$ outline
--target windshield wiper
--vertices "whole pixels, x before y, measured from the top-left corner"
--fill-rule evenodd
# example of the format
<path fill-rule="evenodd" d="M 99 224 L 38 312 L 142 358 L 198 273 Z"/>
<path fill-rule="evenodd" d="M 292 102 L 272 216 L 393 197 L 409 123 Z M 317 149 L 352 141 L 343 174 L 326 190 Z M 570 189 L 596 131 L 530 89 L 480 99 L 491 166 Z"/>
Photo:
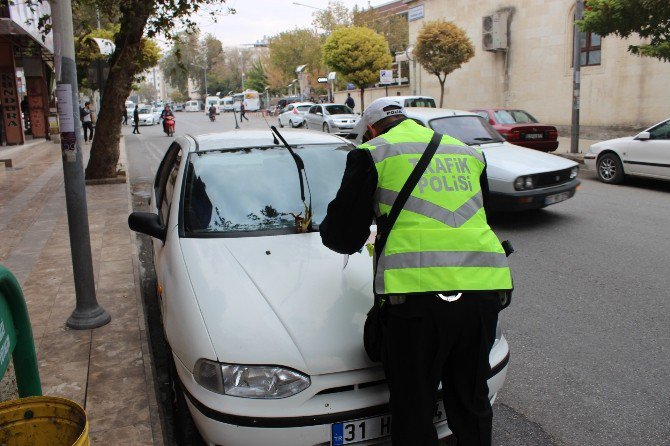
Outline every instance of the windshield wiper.
<path fill-rule="evenodd" d="M 495 139 L 490 137 L 475 137 L 477 138 L 473 138 L 473 140 L 478 141 L 495 141 Z"/>
<path fill-rule="evenodd" d="M 296 223 L 296 227 L 299 233 L 307 232 L 311 225 L 312 213 L 311 193 L 303 160 L 299 155 L 297 155 L 274 125 L 269 127 L 272 131 L 290 153 L 297 167 L 300 185 L 300 189 L 301 199 L 304 206 L 305 214 L 305 218 L 301 217 L 301 214 L 291 214 L 294 216 Z M 309 204 L 306 203 L 305 190 L 305 181 L 307 184 L 307 189 L 309 197 Z"/>

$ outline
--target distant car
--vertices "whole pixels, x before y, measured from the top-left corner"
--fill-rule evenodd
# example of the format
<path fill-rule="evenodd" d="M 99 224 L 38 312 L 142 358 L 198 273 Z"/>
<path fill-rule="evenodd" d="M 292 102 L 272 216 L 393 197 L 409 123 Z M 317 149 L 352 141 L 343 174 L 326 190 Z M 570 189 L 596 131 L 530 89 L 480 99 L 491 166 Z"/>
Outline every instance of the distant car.
<path fill-rule="evenodd" d="M 139 121 L 139 125 L 153 125 L 158 124 L 157 119 L 152 107 L 147 105 L 143 105 L 138 107 Z"/>
<path fill-rule="evenodd" d="M 615 184 L 620 183 L 624 180 L 626 175 L 647 177 L 670 180 L 670 119 L 658 123 L 633 137 L 625 137 L 599 142 L 590 146 L 589 150 L 584 156 L 584 162 L 587 167 L 595 170 L 599 179 L 605 183 Z"/>
<path fill-rule="evenodd" d="M 160 122 L 161 112 L 162 114 L 163 107 L 154 107 L 152 110 L 152 112 L 154 116 L 154 123 L 157 124 Z"/>
<path fill-rule="evenodd" d="M 448 109 L 428 108 L 405 108 L 407 115 L 418 123 L 441 133 L 449 135 L 468 145 L 480 148 L 484 154 L 487 162 L 487 173 L 490 199 L 487 208 L 493 211 L 506 212 L 539 209 L 568 199 L 573 197 L 580 182 L 577 178 L 579 170 L 578 163 L 564 158 L 511 144 L 503 139 L 484 118 L 475 113 Z M 360 140 L 365 130 L 361 122 L 347 138 Z"/>
<path fill-rule="evenodd" d="M 296 167 L 287 150 L 265 129 L 179 137 L 169 146 L 157 172 L 150 199 L 151 213 L 133 213 L 128 220 L 132 229 L 153 236 L 153 253 L 163 329 L 169 348 L 171 399 L 176 409 L 175 420 L 188 420 L 189 411 L 206 445 L 310 445 L 377 444 L 392 432 L 388 401 L 389 395 L 382 365 L 369 361 L 362 344 L 365 315 L 372 304 L 372 258 L 365 252 L 343 257 L 323 246 L 317 227 L 339 187 L 349 151 L 355 147 L 338 136 L 301 130 L 286 131 L 284 137 L 302 159 L 310 182 L 308 202 L 315 218 L 306 233 L 297 233 L 295 216 L 304 211 Z M 488 399 L 494 401 L 506 378 L 510 348 L 498 325 L 489 358 Z M 435 425 L 439 439 L 450 434 L 435 382 Z"/>
<path fill-rule="evenodd" d="M 385 98 L 387 99 L 394 100 L 404 107 L 421 107 L 436 108 L 436 104 L 434 98 L 427 96 L 389 96 Z"/>
<path fill-rule="evenodd" d="M 183 104 L 174 104 L 173 109 L 174 112 L 182 112 L 184 109 Z"/>
<path fill-rule="evenodd" d="M 351 132 L 360 119 L 359 115 L 354 113 L 352 109 L 344 104 L 320 104 L 314 105 L 310 108 L 308 113 L 304 116 L 306 129 L 321 130 L 325 132 L 345 135 Z"/>
<path fill-rule="evenodd" d="M 278 116 L 278 122 L 280 127 L 288 126 L 293 128 L 302 126 L 304 122 L 304 117 L 311 108 L 315 104 L 311 102 L 295 102 L 287 105 L 283 112 Z"/>
<path fill-rule="evenodd" d="M 508 141 L 516 145 L 546 152 L 550 152 L 558 149 L 558 132 L 555 126 L 542 124 L 529 113 L 523 110 L 494 108 L 495 109 L 479 109 L 470 111 L 478 114 L 488 121 L 493 127 L 497 131 Z"/>

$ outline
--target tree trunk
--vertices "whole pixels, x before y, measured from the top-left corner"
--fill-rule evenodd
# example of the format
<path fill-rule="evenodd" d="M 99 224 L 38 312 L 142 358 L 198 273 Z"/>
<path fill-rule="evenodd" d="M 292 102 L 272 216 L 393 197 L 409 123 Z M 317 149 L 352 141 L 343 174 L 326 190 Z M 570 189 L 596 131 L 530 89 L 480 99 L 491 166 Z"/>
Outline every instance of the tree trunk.
<path fill-rule="evenodd" d="M 364 92 L 365 88 L 361 86 L 360 90 L 361 108 L 361 115 L 365 109 L 364 96 Z"/>
<path fill-rule="evenodd" d="M 137 63 L 141 50 L 141 41 L 147 21 L 154 10 L 154 0 L 140 0 L 127 3 L 121 7 L 121 28 L 115 40 L 116 49 L 110 60 L 110 66 L 109 75 L 105 86 L 94 138 L 86 171 L 86 179 L 95 179 L 112 178 L 116 176 L 116 168 L 119 156 L 119 142 L 121 131 L 122 116 L 125 112 L 125 101 L 131 92 L 133 78 L 137 73 L 138 67 Z"/>
<path fill-rule="evenodd" d="M 444 86 L 446 79 L 446 75 L 444 79 L 443 79 L 438 76 L 438 79 L 440 83 L 441 89 L 439 108 L 442 108 L 443 106 L 444 90 Z"/>

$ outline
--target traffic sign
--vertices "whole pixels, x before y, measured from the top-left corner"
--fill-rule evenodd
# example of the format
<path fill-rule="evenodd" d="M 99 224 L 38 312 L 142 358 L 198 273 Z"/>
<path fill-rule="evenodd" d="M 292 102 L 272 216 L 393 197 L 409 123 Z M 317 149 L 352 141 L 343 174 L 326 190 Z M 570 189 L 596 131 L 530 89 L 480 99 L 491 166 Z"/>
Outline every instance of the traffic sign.
<path fill-rule="evenodd" d="M 380 84 L 386 85 L 394 83 L 393 82 L 393 70 L 380 70 Z"/>
<path fill-rule="evenodd" d="M 327 77 L 318 77 L 317 80 L 318 83 L 327 83 L 328 81 Z"/>

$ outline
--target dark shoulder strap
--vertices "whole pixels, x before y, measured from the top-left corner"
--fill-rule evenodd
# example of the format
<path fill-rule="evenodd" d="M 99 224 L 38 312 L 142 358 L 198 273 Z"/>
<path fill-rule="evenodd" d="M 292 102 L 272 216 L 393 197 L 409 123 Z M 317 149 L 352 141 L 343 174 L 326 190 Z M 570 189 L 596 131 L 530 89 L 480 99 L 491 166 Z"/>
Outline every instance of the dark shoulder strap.
<path fill-rule="evenodd" d="M 400 191 L 398 196 L 394 202 L 387 218 L 385 219 L 383 228 L 378 228 L 378 235 L 376 243 L 377 262 L 382 253 L 390 233 L 402 209 L 427 167 L 438 147 L 441 141 L 443 135 L 435 131 L 427 147 L 405 183 Z"/>

